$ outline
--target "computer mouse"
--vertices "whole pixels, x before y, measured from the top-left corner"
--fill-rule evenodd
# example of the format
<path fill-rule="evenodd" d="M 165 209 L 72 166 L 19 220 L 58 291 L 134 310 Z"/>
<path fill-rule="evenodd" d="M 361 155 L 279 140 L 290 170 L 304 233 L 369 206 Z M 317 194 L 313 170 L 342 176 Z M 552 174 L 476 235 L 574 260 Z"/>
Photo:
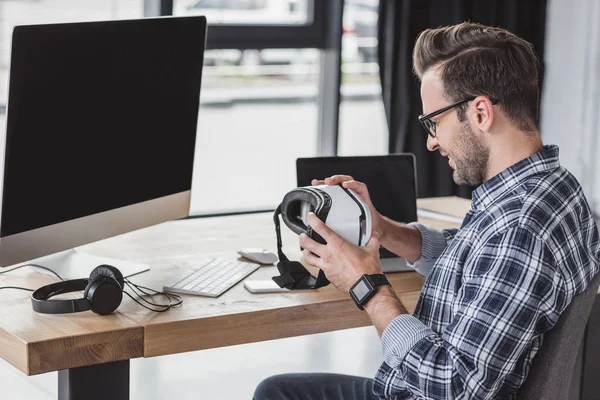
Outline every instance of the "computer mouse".
<path fill-rule="evenodd" d="M 276 254 L 267 251 L 267 250 L 259 248 L 249 248 L 238 251 L 238 254 L 247 259 L 254 262 L 267 265 L 269 264 L 273 264 L 279 260 Z"/>

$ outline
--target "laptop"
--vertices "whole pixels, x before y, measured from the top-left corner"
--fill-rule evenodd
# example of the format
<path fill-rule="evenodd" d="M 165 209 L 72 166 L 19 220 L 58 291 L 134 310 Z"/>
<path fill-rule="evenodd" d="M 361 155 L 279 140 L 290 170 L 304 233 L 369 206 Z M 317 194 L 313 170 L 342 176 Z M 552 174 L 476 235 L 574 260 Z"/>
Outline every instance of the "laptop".
<path fill-rule="evenodd" d="M 328 157 L 298 158 L 296 163 L 297 181 L 298 187 L 311 185 L 312 179 L 322 179 L 334 175 L 350 175 L 355 179 L 365 183 L 368 187 L 371 199 L 376 209 L 383 215 L 395 221 L 409 223 L 417 220 L 416 187 L 416 172 L 414 154 L 402 153 L 380 156 Z M 384 272 L 415 271 L 408 266 L 406 260 L 381 247 L 380 252 L 380 258 Z"/>

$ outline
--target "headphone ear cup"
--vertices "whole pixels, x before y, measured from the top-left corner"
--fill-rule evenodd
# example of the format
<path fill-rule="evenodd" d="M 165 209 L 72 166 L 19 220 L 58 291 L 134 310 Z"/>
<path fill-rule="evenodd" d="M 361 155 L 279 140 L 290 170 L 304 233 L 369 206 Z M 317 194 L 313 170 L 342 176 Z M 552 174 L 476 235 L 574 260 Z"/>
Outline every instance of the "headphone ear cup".
<path fill-rule="evenodd" d="M 122 274 L 116 267 L 109 265 L 104 264 L 97 267 L 91 272 L 88 281 L 88 283 L 84 291 L 84 297 L 87 298 L 88 297 L 88 293 L 93 283 L 99 278 L 110 278 L 119 284 L 120 288 L 123 289 L 124 287 L 124 278 Z"/>
<path fill-rule="evenodd" d="M 100 265 L 94 269 L 91 273 L 84 291 L 84 298 L 88 299 L 91 306 L 91 310 L 101 315 L 106 315 L 111 313 L 116 310 L 122 301 L 124 281 L 122 273 L 115 267 L 108 265 Z"/>
<path fill-rule="evenodd" d="M 105 267 L 109 269 L 114 275 L 114 277 L 119 284 L 122 289 L 124 289 L 124 284 L 125 286 L 123 275 L 120 270 L 113 266 L 104 264 L 100 267 Z"/>
<path fill-rule="evenodd" d="M 124 278 L 122 274 L 116 267 L 109 265 L 104 264 L 95 268 L 91 273 L 89 279 L 90 281 L 95 279 L 96 277 L 100 276 L 112 278 L 119 283 L 122 289 L 124 286 Z"/>

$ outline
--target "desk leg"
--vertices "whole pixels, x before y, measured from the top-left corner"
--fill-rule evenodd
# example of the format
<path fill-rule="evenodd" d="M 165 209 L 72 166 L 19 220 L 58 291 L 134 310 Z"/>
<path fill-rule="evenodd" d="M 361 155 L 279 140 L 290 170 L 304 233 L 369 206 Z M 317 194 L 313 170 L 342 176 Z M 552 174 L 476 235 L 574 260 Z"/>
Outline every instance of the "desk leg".
<path fill-rule="evenodd" d="M 130 388 L 130 360 L 119 361 L 58 371 L 58 400 L 103 400 L 107 399 L 114 400 L 129 400 L 130 396 L 129 392 Z"/>

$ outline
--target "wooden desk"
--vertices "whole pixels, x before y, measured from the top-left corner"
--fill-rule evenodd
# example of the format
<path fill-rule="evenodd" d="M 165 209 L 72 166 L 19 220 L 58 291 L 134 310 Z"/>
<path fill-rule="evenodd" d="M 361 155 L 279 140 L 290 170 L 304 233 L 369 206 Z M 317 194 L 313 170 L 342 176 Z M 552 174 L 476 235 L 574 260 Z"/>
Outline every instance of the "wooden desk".
<path fill-rule="evenodd" d="M 101 317 L 91 312 L 61 315 L 42 315 L 32 311 L 28 293 L 5 290 L 0 291 L 0 356 L 27 375 L 59 370 L 59 399 L 90 398 L 90 385 L 96 382 L 108 390 L 99 394 L 100 398 L 128 398 L 129 359 L 142 356 L 149 357 L 364 326 L 371 324 L 367 314 L 358 310 L 348 295 L 330 286 L 310 292 L 294 293 L 250 294 L 239 284 L 218 298 L 184 296 L 184 305 L 164 313 L 153 313 L 142 308 L 127 297 L 114 315 Z M 80 248 L 89 253 L 121 259 L 145 262 L 152 268 L 149 272 L 130 278 L 133 282 L 158 289 L 172 280 L 192 259 L 206 257 L 238 258 L 237 250 L 248 247 L 263 247 L 275 251 L 276 243 L 272 212 L 234 216 L 173 221 L 109 239 Z M 413 311 L 425 279 L 414 272 L 389 274 L 389 280 L 409 311 Z M 0 276 L 0 285 L 14 285 L 34 288 L 52 281 L 50 277 L 27 268 Z M 284 250 L 291 260 L 300 258 L 297 234 L 282 228 Z M 252 279 L 267 279 L 277 274 L 276 267 L 262 267 L 252 275 Z M 423 222 L 439 228 L 454 227 L 452 223 L 424 219 Z M 117 382 L 112 389 L 106 382 Z"/>
<path fill-rule="evenodd" d="M 160 314 L 151 313 L 128 301 L 119 311 L 144 327 L 144 356 L 148 357 L 307 334 L 370 325 L 368 315 L 358 309 L 347 295 L 330 286 L 312 292 L 257 294 L 252 294 L 245 290 L 241 284 L 217 298 L 186 296 L 184 307 Z M 179 222 L 165 224 L 161 227 L 163 244 L 177 253 L 196 256 L 200 254 L 214 257 L 237 258 L 236 249 L 247 247 L 264 247 L 274 250 L 276 241 L 271 213 L 189 220 L 184 225 Z M 414 309 L 425 278 L 413 272 L 390 275 L 390 279 L 402 299 L 410 310 Z M 153 273 L 141 275 L 132 280 L 145 286 L 159 287 L 176 275 L 176 266 L 165 260 L 149 259 Z M 282 232 L 285 253 L 292 259 L 300 259 L 297 235 L 286 229 Z M 261 268 L 252 275 L 252 279 L 267 279 L 278 274 L 275 266 Z M 176 238 L 170 238 L 169 233 L 176 224 L 180 227 Z M 198 237 L 210 232 L 211 240 Z M 237 226 L 243 226 L 244 233 L 240 235 Z"/>
<path fill-rule="evenodd" d="M 59 315 L 40 314 L 33 311 L 30 299 L 30 293 L 14 290 L 0 290 L 0 356 L 22 372 L 28 375 L 33 375 L 52 371 L 120 360 L 125 360 L 143 356 L 143 327 L 119 312 L 105 317 L 101 317 L 91 312 Z M 57 281 L 28 267 L 0 276 L 0 286 L 17 286 L 33 288 Z"/>

